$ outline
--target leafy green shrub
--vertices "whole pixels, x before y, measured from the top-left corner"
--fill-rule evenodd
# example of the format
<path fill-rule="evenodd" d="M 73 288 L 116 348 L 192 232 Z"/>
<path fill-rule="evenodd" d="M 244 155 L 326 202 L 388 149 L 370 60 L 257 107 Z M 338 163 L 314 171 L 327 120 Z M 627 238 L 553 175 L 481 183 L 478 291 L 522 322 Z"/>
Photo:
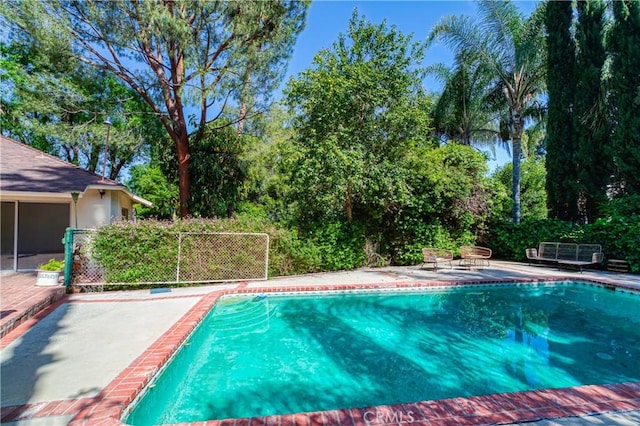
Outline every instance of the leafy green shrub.
<path fill-rule="evenodd" d="M 597 219 L 594 223 L 585 225 L 576 225 L 569 222 L 548 219 L 536 220 L 524 220 L 518 226 L 509 221 L 496 221 L 490 224 L 489 231 L 488 246 L 493 249 L 494 257 L 510 260 L 519 261 L 526 261 L 525 248 L 537 247 L 540 242 L 547 241 L 553 241 L 577 243 L 590 243 L 601 244 L 606 259 L 622 259 L 628 262 L 632 272 L 640 272 L 640 197 L 634 196 L 619 200 L 611 200 L 603 210 L 608 217 Z"/>
<path fill-rule="evenodd" d="M 397 239 L 390 243 L 390 250 L 392 254 L 394 263 L 400 265 L 413 265 L 422 263 L 423 259 L 422 252 L 422 248 L 429 247 L 435 247 L 449 249 L 454 251 L 458 249 L 458 246 L 449 233 L 439 222 L 429 223 L 425 223 L 418 220 L 403 220 L 400 225 L 401 233 Z"/>
<path fill-rule="evenodd" d="M 640 215 L 635 215 L 625 218 L 618 217 L 605 219 L 599 219 L 593 224 L 588 226 L 587 233 L 594 241 L 597 241 L 603 245 L 603 249 L 606 259 L 621 259 L 625 260 L 629 263 L 631 272 L 640 272 Z"/>
<path fill-rule="evenodd" d="M 278 229 L 277 238 L 270 237 L 269 270 L 269 276 L 281 276 L 317 272 L 322 270 L 322 261 L 320 252 L 320 248 L 310 241 L 306 241 L 299 238 L 297 231 L 291 230 Z"/>
<path fill-rule="evenodd" d="M 457 254 L 459 246 L 474 244 L 485 231 L 487 218 L 495 203 L 495 185 L 485 177 L 486 167 L 485 157 L 471 147 L 454 144 L 448 144 L 436 149 L 427 148 L 414 151 L 407 161 L 411 175 L 409 181 L 413 193 L 399 209 L 390 226 L 386 226 L 383 230 L 387 249 L 394 265 L 414 265 L 423 261 L 421 249 L 425 247 L 437 247 L 451 250 Z"/>
<path fill-rule="evenodd" d="M 640 195 L 632 195 L 620 198 L 612 199 L 602 207 L 603 216 L 608 217 L 627 217 L 636 215 L 640 215 Z"/>
<path fill-rule="evenodd" d="M 105 269 L 107 282 L 134 282 L 149 281 L 152 276 L 154 281 L 163 282 L 175 281 L 176 267 L 178 255 L 178 232 L 200 233 L 207 232 L 234 232 L 265 233 L 269 235 L 270 246 L 268 276 L 279 276 L 314 272 L 358 263 L 352 259 L 353 253 L 346 257 L 347 261 L 341 264 L 331 255 L 344 244 L 329 241 L 325 239 L 301 239 L 296 231 L 279 227 L 267 219 L 246 214 L 239 214 L 235 219 L 215 220 L 194 219 L 171 222 L 167 221 L 143 220 L 136 223 L 128 222 L 118 222 L 104 227 L 99 230 L 95 239 L 93 253 L 96 259 Z M 237 252 L 228 254 L 240 262 L 242 254 Z M 348 252 L 343 250 L 334 256 Z M 317 241 L 324 241 L 321 246 Z"/>
<path fill-rule="evenodd" d="M 602 244 L 606 259 L 622 259 L 628 261 L 631 271 L 636 273 L 640 272 L 640 196 L 634 195 L 609 201 L 602 209 L 605 217 L 598 219 L 592 224 L 586 227 L 586 237 Z"/>
<path fill-rule="evenodd" d="M 93 248 L 96 259 L 105 269 L 105 278 L 107 282 L 169 281 L 175 281 L 175 272 L 178 256 L 178 237 L 172 233 L 171 222 L 151 221 L 127 222 L 117 222 L 100 229 L 95 239 Z"/>
<path fill-rule="evenodd" d="M 64 261 L 51 258 L 53 259 L 51 259 L 45 263 L 38 265 L 37 268 L 38 270 L 47 271 L 62 271 L 64 267 Z"/>
<path fill-rule="evenodd" d="M 365 265 L 366 263 L 364 231 L 363 227 L 353 223 L 335 221 L 325 223 L 303 235 L 308 240 L 305 244 L 308 250 L 314 250 L 319 257 L 320 261 L 319 268 L 324 271 L 343 270 L 347 270 L 357 268 Z"/>
<path fill-rule="evenodd" d="M 528 248 L 537 248 L 539 243 L 547 241 L 574 242 L 583 242 L 578 240 L 575 228 L 571 223 L 550 219 L 530 219 L 522 221 L 518 226 L 509 220 L 500 220 L 492 222 L 488 229 L 487 246 L 491 248 L 493 252 L 493 257 L 509 260 L 520 261 L 526 260 L 525 251 Z"/>

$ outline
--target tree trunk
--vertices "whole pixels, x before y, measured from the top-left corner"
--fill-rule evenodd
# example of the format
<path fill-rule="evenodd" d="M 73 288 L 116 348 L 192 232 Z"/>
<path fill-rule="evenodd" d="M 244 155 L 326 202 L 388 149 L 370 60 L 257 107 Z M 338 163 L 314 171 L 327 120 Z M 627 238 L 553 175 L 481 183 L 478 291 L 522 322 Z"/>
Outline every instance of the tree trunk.
<path fill-rule="evenodd" d="M 189 216 L 189 212 L 187 204 L 190 197 L 190 185 L 189 162 L 190 158 L 189 149 L 189 137 L 185 130 L 183 130 L 176 141 L 176 150 L 178 162 L 178 183 L 179 193 L 180 215 L 181 218 L 185 218 Z"/>
<path fill-rule="evenodd" d="M 117 181 L 120 173 L 122 169 L 127 163 L 127 159 L 118 159 L 116 162 L 112 161 L 110 165 L 110 170 L 108 178 L 112 180 Z"/>
<path fill-rule="evenodd" d="M 240 115 L 237 130 L 237 135 L 240 136 L 243 134 L 244 122 L 246 117 L 247 109 L 247 100 L 251 79 L 252 64 L 250 62 L 247 66 L 246 72 L 244 80 L 242 98 L 242 102 L 240 110 Z M 260 44 L 258 48 L 258 52 L 262 52 L 262 44 Z"/>
<path fill-rule="evenodd" d="M 522 152 L 521 139 L 524 129 L 524 120 L 520 111 L 510 110 L 510 130 L 512 143 L 513 153 L 512 163 L 513 167 L 512 180 L 512 197 L 513 201 L 512 218 L 514 224 L 519 224 L 521 213 L 520 190 L 521 160 Z"/>
<path fill-rule="evenodd" d="M 242 104 L 240 110 L 240 115 L 237 128 L 237 134 L 238 136 L 242 136 L 243 132 L 245 118 L 247 109 L 247 105 L 246 102 L 242 102 Z"/>
<path fill-rule="evenodd" d="M 248 89 L 250 82 L 250 76 L 249 72 L 247 72 L 244 83 L 243 90 L 242 100 L 237 127 L 237 137 L 241 137 L 243 133 L 244 125 L 245 120 L 247 111 L 247 104 L 246 100 Z"/>
<path fill-rule="evenodd" d="M 521 209 L 520 192 L 520 182 L 521 160 L 521 139 L 514 136 L 512 140 L 513 150 L 513 157 L 512 162 L 513 168 L 512 183 L 513 205 L 512 214 L 513 224 L 519 224 L 520 222 Z"/>
<path fill-rule="evenodd" d="M 345 197 L 344 203 L 344 207 L 347 220 L 349 223 L 352 222 L 353 212 L 352 196 L 351 185 L 348 185 L 347 189 L 347 193 Z"/>
<path fill-rule="evenodd" d="M 103 149 L 103 145 L 92 145 L 86 169 L 94 174 L 98 168 L 98 164 L 100 157 L 101 152 L 102 154 Z M 77 148 L 73 148 L 75 154 L 75 158 L 77 162 L 78 156 Z"/>
<path fill-rule="evenodd" d="M 242 136 L 247 110 L 247 103 L 246 99 L 247 97 L 248 89 L 250 82 L 250 74 L 248 70 L 245 79 L 243 89 L 242 101 L 240 109 L 240 113 L 237 128 L 237 133 L 238 137 Z"/>

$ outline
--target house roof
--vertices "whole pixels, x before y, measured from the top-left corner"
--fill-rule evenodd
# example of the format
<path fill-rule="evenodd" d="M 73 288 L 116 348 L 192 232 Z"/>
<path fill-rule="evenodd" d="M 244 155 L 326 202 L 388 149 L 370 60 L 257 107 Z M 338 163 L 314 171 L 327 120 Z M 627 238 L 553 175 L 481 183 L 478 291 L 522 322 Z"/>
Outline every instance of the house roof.
<path fill-rule="evenodd" d="M 93 173 L 22 143 L 0 135 L 0 192 L 46 193 L 61 194 L 75 192 L 82 193 L 91 188 L 121 190 L 125 192 L 137 202 L 150 205 L 151 203 L 130 193 L 125 186 L 113 180 L 103 178 L 99 175 Z"/>

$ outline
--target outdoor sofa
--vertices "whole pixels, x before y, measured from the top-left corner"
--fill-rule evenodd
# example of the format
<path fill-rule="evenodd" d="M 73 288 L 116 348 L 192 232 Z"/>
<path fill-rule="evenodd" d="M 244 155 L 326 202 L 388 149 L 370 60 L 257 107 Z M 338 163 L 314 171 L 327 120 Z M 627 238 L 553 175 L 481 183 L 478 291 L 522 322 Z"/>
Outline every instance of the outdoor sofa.
<path fill-rule="evenodd" d="M 584 266 L 593 265 L 602 263 L 604 257 L 600 244 L 581 244 L 553 242 L 540 242 L 538 248 L 530 248 L 526 249 L 526 256 L 529 261 L 542 261 L 577 267 L 581 272 Z"/>

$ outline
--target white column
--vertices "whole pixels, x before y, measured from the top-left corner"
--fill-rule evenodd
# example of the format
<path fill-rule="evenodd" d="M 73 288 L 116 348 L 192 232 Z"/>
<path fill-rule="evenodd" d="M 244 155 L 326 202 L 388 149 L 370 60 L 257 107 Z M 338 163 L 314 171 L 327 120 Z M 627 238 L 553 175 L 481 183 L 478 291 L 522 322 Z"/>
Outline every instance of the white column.
<path fill-rule="evenodd" d="M 17 272 L 18 262 L 18 214 L 19 210 L 18 206 L 19 202 L 17 200 L 14 204 L 14 251 L 13 270 Z"/>

